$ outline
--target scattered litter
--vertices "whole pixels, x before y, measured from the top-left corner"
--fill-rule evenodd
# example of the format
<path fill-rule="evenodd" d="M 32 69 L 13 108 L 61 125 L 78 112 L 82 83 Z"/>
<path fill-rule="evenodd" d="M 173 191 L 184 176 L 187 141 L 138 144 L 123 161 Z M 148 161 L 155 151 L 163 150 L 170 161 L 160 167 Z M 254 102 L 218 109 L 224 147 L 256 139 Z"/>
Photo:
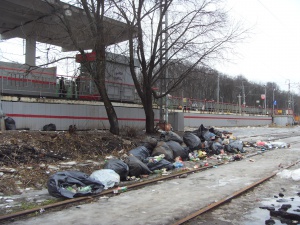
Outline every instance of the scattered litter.
<path fill-rule="evenodd" d="M 107 196 L 104 196 L 100 197 L 100 199 L 109 199 L 109 197 Z"/>
<path fill-rule="evenodd" d="M 187 178 L 188 174 L 183 174 L 178 177 L 180 178 Z"/>
<path fill-rule="evenodd" d="M 127 190 L 127 186 L 122 186 L 124 187 L 119 187 L 113 190 L 115 191 L 112 191 L 116 194 L 119 193 L 128 191 Z"/>
<path fill-rule="evenodd" d="M 44 207 L 43 209 L 42 207 L 39 211 L 40 214 L 44 213 L 45 211 Z"/>
<path fill-rule="evenodd" d="M 101 169 L 103 170 L 98 170 L 93 172 L 90 176 L 90 178 L 94 179 L 100 182 L 104 185 L 104 189 L 107 189 L 115 186 L 119 184 L 120 182 L 120 175 L 113 170 L 111 169 Z"/>
<path fill-rule="evenodd" d="M 114 159 L 116 157 L 109 155 L 111 156 L 106 156 L 105 159 L 107 160 Z"/>
<path fill-rule="evenodd" d="M 169 175 L 170 173 L 166 171 L 165 167 L 163 170 L 162 168 L 162 175 Z"/>
<path fill-rule="evenodd" d="M 293 179 L 295 181 L 300 181 L 300 167 L 299 169 L 291 170 L 289 170 L 285 169 L 280 172 L 277 173 L 277 174 L 280 178 L 289 179 Z"/>

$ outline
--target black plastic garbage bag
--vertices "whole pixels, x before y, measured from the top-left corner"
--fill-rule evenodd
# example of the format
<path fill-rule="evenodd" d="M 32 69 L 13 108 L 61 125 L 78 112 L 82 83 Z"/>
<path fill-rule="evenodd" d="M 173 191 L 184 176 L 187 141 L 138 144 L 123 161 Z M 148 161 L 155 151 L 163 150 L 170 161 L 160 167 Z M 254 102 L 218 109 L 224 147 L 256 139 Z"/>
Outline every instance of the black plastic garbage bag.
<path fill-rule="evenodd" d="M 209 132 L 210 132 L 221 138 L 222 138 L 223 134 L 225 131 L 221 131 L 216 129 L 212 127 L 213 128 L 209 128 Z"/>
<path fill-rule="evenodd" d="M 14 119 L 10 118 L 12 117 L 8 117 L 4 120 L 5 122 L 5 129 L 8 130 L 16 130 L 16 127 Z"/>
<path fill-rule="evenodd" d="M 156 138 L 152 137 L 148 137 L 144 139 L 140 144 L 140 145 L 146 147 L 149 151 L 151 155 L 152 150 L 157 146 L 157 142 L 158 142 Z"/>
<path fill-rule="evenodd" d="M 231 138 L 228 145 L 226 145 L 225 150 L 226 151 L 233 153 L 237 153 L 238 152 L 243 153 L 246 151 L 243 148 L 243 142 L 240 140 L 231 140 Z"/>
<path fill-rule="evenodd" d="M 151 173 L 151 170 L 147 167 L 148 166 L 137 158 L 138 157 L 132 156 L 128 156 L 124 158 L 124 162 L 128 165 L 129 169 L 129 176 L 133 176 L 138 177 L 141 175 L 147 175 Z"/>
<path fill-rule="evenodd" d="M 192 131 L 193 135 L 194 134 L 201 139 L 202 143 L 203 142 L 205 141 L 203 137 L 203 133 L 209 130 L 209 129 L 203 126 L 203 124 L 201 124 L 197 130 Z"/>
<path fill-rule="evenodd" d="M 160 161 L 155 161 L 150 159 L 153 157 L 150 157 L 147 159 L 148 161 L 147 165 L 148 167 L 151 171 L 158 170 L 165 168 L 167 169 L 165 170 L 171 170 L 175 168 L 173 164 L 174 163 L 172 163 L 165 159 L 161 159 Z"/>
<path fill-rule="evenodd" d="M 209 141 L 215 138 L 216 135 L 215 134 L 210 132 L 211 131 L 203 131 L 202 134 L 202 138 L 203 136 L 204 140 Z"/>
<path fill-rule="evenodd" d="M 159 142 L 158 143 L 156 147 L 153 151 L 151 155 L 152 156 L 158 156 L 162 154 L 164 154 L 164 158 L 169 161 L 172 162 L 174 162 L 174 157 L 173 152 L 166 143 L 166 142 L 161 141 Z"/>
<path fill-rule="evenodd" d="M 51 123 L 43 126 L 43 131 L 56 131 L 56 125 Z"/>
<path fill-rule="evenodd" d="M 186 145 L 188 146 L 191 151 L 200 149 L 201 147 L 201 142 L 200 138 L 193 133 L 191 132 L 185 132 L 183 136 L 183 140 Z"/>
<path fill-rule="evenodd" d="M 121 181 L 125 181 L 126 180 L 129 173 L 129 168 L 127 164 L 121 160 L 119 159 L 109 159 L 104 166 L 104 169 L 111 169 L 115 171 L 116 173 L 120 175 L 120 179 Z"/>
<path fill-rule="evenodd" d="M 210 149 L 213 151 L 210 153 L 218 155 L 221 153 L 221 150 L 224 150 L 224 146 L 218 142 L 212 142 L 212 146 L 211 144 Z"/>
<path fill-rule="evenodd" d="M 47 184 L 48 191 L 50 195 L 59 198 L 72 198 L 77 197 L 86 196 L 99 193 L 104 189 L 104 185 L 102 183 L 91 178 L 87 174 L 77 171 L 61 171 L 63 172 L 58 172 L 51 176 L 48 181 Z M 75 187 L 78 188 L 76 191 Z"/>
<path fill-rule="evenodd" d="M 173 152 L 173 157 L 175 158 L 180 156 L 183 161 L 185 161 L 189 159 L 189 148 L 185 148 L 177 142 L 175 141 L 167 141 L 166 143 Z"/>
<path fill-rule="evenodd" d="M 132 155 L 136 157 L 140 160 L 142 161 L 147 158 L 150 157 L 151 154 L 150 153 L 151 151 L 147 148 L 144 146 L 138 146 L 138 147 L 133 149 L 128 152 L 130 156 L 131 155 Z"/>
<path fill-rule="evenodd" d="M 161 140 L 166 142 L 170 141 L 174 141 L 179 143 L 180 144 L 184 143 L 183 142 L 182 136 L 181 138 L 178 134 L 177 134 L 171 131 L 163 131 L 160 136 L 160 138 Z"/>

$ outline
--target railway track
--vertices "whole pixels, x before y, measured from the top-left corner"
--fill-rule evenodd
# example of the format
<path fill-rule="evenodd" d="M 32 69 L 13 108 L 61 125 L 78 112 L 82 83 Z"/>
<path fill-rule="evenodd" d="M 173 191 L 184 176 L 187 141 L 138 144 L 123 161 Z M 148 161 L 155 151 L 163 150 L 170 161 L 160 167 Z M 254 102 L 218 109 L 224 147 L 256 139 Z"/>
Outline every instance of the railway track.
<path fill-rule="evenodd" d="M 226 203 L 239 196 L 244 194 L 250 190 L 265 182 L 266 182 L 272 178 L 278 173 L 276 172 L 268 176 L 267 176 L 252 184 L 247 186 L 244 188 L 238 191 L 237 191 L 231 195 L 212 204 L 211 204 L 204 208 L 200 209 L 193 213 L 187 216 L 172 224 L 173 225 L 179 225 L 184 224 L 189 221 L 210 211 Z M 299 163 L 300 161 L 300 159 L 292 164 L 283 168 L 283 169 L 287 169 Z"/>
<path fill-rule="evenodd" d="M 179 225 L 184 224 L 190 221 L 199 216 L 203 215 L 208 212 L 210 212 L 215 209 L 222 205 L 231 201 L 231 200 L 244 194 L 256 187 L 268 181 L 275 176 L 278 172 L 279 171 L 277 171 L 267 176 L 254 183 L 247 186 L 227 197 L 220 200 L 201 209 L 200 209 L 193 213 L 183 218 L 182 218 L 171 225 Z M 259 137 L 263 136 L 267 137 L 268 142 L 269 141 L 274 141 L 280 139 L 284 139 L 293 137 L 300 136 L 300 133 L 293 133 L 287 132 L 283 132 L 285 133 L 270 133 L 266 134 L 252 135 L 251 138 L 255 137 Z M 300 161 L 300 160 L 297 161 L 287 166 L 282 168 L 283 169 L 288 169 L 293 166 L 299 163 Z M 297 141 L 292 141 L 288 143 L 291 145 L 299 144 L 300 140 L 295 140 Z M 251 157 L 260 153 L 256 153 L 254 154 L 250 154 L 245 157 Z M 268 137 L 272 137 L 273 138 L 268 138 Z"/>
<path fill-rule="evenodd" d="M 41 210 L 49 212 L 50 211 L 64 208 L 78 204 L 86 203 L 94 201 L 104 196 L 114 196 L 114 191 L 110 189 L 104 191 L 99 194 L 91 196 L 85 197 L 81 197 L 73 199 L 66 200 L 40 207 L 33 208 L 28 210 L 21 211 L 14 213 L 0 216 L 0 222 L 12 221 L 13 220 L 23 218 L 27 216 L 39 214 Z M 177 221 L 174 225 L 183 224 L 188 221 L 217 207 L 227 202 L 236 197 L 241 195 L 251 189 L 267 181 L 271 178 L 277 174 L 274 173 L 248 186 L 221 200 L 204 208 L 200 209 L 194 213 L 183 218 Z M 217 164 L 202 167 L 200 168 L 174 173 L 169 175 L 151 179 L 145 181 L 132 184 L 127 186 L 128 190 L 135 190 L 141 187 L 148 185 L 154 184 L 160 181 L 176 178 L 184 174 L 187 174 L 199 172 L 218 166 L 223 166 L 223 163 L 215 163 Z M 264 135 L 260 134 L 261 135 L 246 136 L 249 138 L 254 138 L 260 136 L 266 137 L 269 141 L 288 138 L 298 136 L 300 135 L 300 133 L 290 133 L 286 132 L 282 133 L 276 133 L 269 133 Z M 292 164 L 284 168 L 288 168 L 300 162 L 298 160 Z M 247 155 L 244 157 L 251 157 L 255 155 L 259 152 Z M 288 142 L 291 144 L 296 144 L 300 143 L 300 139 L 299 141 Z M 242 139 L 242 137 L 238 139 Z M 271 139 L 268 137 L 272 137 Z"/>

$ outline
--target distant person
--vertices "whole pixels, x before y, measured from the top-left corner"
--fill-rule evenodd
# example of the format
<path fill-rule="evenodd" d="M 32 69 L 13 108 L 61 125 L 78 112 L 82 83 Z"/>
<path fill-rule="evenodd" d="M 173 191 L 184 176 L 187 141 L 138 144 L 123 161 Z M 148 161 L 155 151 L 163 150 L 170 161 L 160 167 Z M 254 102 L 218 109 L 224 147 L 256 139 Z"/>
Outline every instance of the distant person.
<path fill-rule="evenodd" d="M 80 77 L 77 77 L 75 81 L 76 85 L 76 94 L 75 94 L 78 98 L 80 91 L 80 87 L 81 89 L 80 85 L 81 81 Z"/>
<path fill-rule="evenodd" d="M 59 97 L 62 98 L 66 96 L 66 93 L 65 82 L 63 77 L 61 77 L 59 81 Z"/>

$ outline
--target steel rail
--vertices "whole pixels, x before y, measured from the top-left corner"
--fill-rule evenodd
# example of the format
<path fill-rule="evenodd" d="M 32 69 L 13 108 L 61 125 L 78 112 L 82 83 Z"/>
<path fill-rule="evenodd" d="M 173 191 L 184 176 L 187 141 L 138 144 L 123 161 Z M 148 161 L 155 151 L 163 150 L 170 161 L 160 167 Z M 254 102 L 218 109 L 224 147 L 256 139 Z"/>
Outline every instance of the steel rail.
<path fill-rule="evenodd" d="M 231 195 L 225 198 L 224 198 L 217 202 L 210 204 L 203 208 L 179 220 L 172 224 L 173 225 L 178 225 L 183 224 L 188 221 L 209 211 L 220 206 L 225 203 L 226 203 L 248 191 L 261 184 L 267 181 L 273 177 L 279 172 L 277 171 L 270 175 L 252 184 L 245 187 L 240 190 L 235 192 Z M 290 168 L 300 162 L 300 160 L 297 161 L 283 168 L 284 169 Z"/>

